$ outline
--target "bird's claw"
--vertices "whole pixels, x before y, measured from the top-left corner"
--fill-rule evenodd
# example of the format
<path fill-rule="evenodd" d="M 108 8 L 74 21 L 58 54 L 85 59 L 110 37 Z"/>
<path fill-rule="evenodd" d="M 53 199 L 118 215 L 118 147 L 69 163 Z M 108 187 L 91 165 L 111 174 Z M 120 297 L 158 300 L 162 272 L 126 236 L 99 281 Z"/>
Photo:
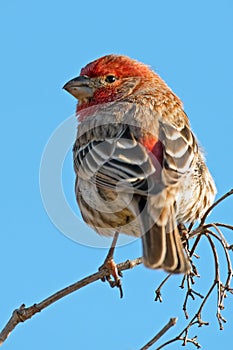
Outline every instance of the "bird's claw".
<path fill-rule="evenodd" d="M 123 296 L 123 291 L 122 287 L 121 278 L 123 275 L 121 271 L 118 271 L 116 263 L 114 262 L 113 258 L 109 258 L 111 259 L 106 259 L 104 263 L 99 269 L 99 271 L 105 271 L 105 276 L 102 278 L 100 279 L 103 281 L 107 281 L 111 287 L 112 288 L 116 287 L 119 288 L 120 294 L 120 298 L 124 297 Z"/>

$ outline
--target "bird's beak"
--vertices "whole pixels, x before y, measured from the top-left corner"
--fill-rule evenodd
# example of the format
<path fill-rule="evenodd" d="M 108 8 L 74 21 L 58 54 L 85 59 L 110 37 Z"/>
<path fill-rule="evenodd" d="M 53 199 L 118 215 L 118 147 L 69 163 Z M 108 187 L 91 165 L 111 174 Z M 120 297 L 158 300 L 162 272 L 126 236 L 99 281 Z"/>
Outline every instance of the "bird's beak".
<path fill-rule="evenodd" d="M 92 86 L 91 88 L 91 81 L 89 77 L 85 76 L 79 76 L 67 82 L 63 87 L 63 89 L 64 89 L 76 98 L 80 100 L 83 99 L 90 98 L 93 96 L 94 90 Z"/>

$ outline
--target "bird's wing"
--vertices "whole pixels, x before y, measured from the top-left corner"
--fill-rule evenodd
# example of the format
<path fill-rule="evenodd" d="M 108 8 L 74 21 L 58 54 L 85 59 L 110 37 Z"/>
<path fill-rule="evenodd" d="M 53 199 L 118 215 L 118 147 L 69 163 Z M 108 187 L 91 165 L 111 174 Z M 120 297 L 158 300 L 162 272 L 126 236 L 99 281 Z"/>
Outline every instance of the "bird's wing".
<path fill-rule="evenodd" d="M 107 188 L 116 188 L 116 185 L 119 189 L 131 191 L 143 194 L 153 189 L 153 191 L 158 191 L 159 187 L 159 183 L 156 190 L 151 177 L 155 177 L 156 171 L 157 171 L 156 166 L 152 161 L 150 155 L 145 147 L 138 141 L 134 137 L 130 129 L 127 125 L 118 124 L 117 134 L 113 137 L 104 139 L 99 137 L 95 137 L 87 143 L 81 146 L 77 146 L 77 141 L 73 150 L 75 169 L 78 176 L 87 180 L 88 181 L 93 181 L 99 186 Z M 93 134 L 98 135 L 98 130 Z"/>
<path fill-rule="evenodd" d="M 163 226 L 167 225 L 169 215 L 167 214 L 171 211 L 171 207 L 174 207 L 178 191 L 180 191 L 183 178 L 190 171 L 194 172 L 195 171 L 194 167 L 196 163 L 195 158 L 197 157 L 198 147 L 196 140 L 187 122 L 185 122 L 185 118 L 181 118 L 173 122 L 164 118 L 159 118 L 159 139 L 163 146 L 163 160 L 160 180 L 161 182 L 161 191 L 156 196 L 150 196 L 149 202 L 148 204 L 152 222 L 155 219 L 158 225 Z M 191 197 L 191 193 L 187 193 L 187 196 Z M 182 110 L 181 113 L 185 113 Z"/>
<path fill-rule="evenodd" d="M 178 273 L 187 273 L 191 267 L 184 253 L 176 221 L 176 196 L 181 187 L 180 184 L 184 175 L 193 168 L 195 155 L 198 151 L 198 147 L 194 136 L 184 118 L 179 122 L 178 118 L 175 122 L 160 118 L 159 121 L 159 139 L 163 146 L 163 158 L 161 176 L 162 190 L 157 194 L 148 198 L 146 204 L 143 196 L 139 202 L 139 213 L 138 217 L 141 228 L 143 248 L 143 260 L 145 265 L 152 268 L 162 268 L 169 272 Z"/>
<path fill-rule="evenodd" d="M 186 173 L 191 169 L 193 161 L 198 152 L 198 146 L 195 138 L 190 128 L 188 123 L 185 122 L 185 117 L 175 123 L 173 122 L 169 122 L 165 119 L 160 118 L 159 123 L 159 138 L 163 145 L 163 161 L 162 180 L 165 186 L 172 185 L 176 184 L 182 176 Z M 182 110 L 181 113 L 185 113 Z"/>

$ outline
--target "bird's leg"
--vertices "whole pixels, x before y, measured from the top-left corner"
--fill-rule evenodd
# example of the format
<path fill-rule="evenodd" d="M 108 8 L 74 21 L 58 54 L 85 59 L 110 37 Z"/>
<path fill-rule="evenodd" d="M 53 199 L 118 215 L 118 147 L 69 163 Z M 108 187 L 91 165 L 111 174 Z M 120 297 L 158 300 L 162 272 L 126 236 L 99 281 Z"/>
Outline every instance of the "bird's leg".
<path fill-rule="evenodd" d="M 115 287 L 119 288 L 120 294 L 120 298 L 124 297 L 123 296 L 123 292 L 120 277 L 122 277 L 122 272 L 118 271 L 117 266 L 113 258 L 113 256 L 115 249 L 119 233 L 117 230 L 114 235 L 112 243 L 107 255 L 107 256 L 103 264 L 103 265 L 100 266 L 99 271 L 100 271 L 104 270 L 106 273 L 105 277 L 101 280 L 103 281 L 107 281 L 113 289 L 114 286 Z M 113 279 L 111 277 L 112 275 Z"/>
<path fill-rule="evenodd" d="M 182 243 L 183 243 L 183 247 L 186 251 L 186 252 L 189 257 L 189 243 L 188 239 L 189 237 L 189 232 L 185 225 L 183 223 L 179 223 L 181 224 L 178 224 L 178 228 Z"/>
<path fill-rule="evenodd" d="M 198 258 L 200 257 L 195 253 L 195 247 L 194 249 L 195 242 L 192 248 L 190 248 L 189 243 L 189 234 L 194 224 L 195 223 L 191 223 L 188 228 L 183 224 L 182 223 L 178 225 L 178 227 L 179 231 L 183 245 L 191 265 L 191 272 L 185 276 L 183 281 L 185 281 L 185 278 L 190 278 L 193 285 L 194 284 L 193 279 L 194 275 L 195 276 L 199 277 L 199 274 L 195 265 L 193 261 L 192 256 L 196 256 L 194 257 Z M 200 241 L 197 241 L 197 245 L 198 243 Z"/>

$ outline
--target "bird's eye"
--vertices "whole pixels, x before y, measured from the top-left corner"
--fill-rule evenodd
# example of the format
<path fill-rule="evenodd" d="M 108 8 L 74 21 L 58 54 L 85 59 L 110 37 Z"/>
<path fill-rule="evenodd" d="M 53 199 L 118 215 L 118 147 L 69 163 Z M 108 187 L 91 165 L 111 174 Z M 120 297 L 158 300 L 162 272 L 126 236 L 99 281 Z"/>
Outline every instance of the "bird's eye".
<path fill-rule="evenodd" d="M 105 80 L 107 83 L 111 83 L 115 82 L 117 78 L 113 75 L 110 75 L 106 76 Z"/>

